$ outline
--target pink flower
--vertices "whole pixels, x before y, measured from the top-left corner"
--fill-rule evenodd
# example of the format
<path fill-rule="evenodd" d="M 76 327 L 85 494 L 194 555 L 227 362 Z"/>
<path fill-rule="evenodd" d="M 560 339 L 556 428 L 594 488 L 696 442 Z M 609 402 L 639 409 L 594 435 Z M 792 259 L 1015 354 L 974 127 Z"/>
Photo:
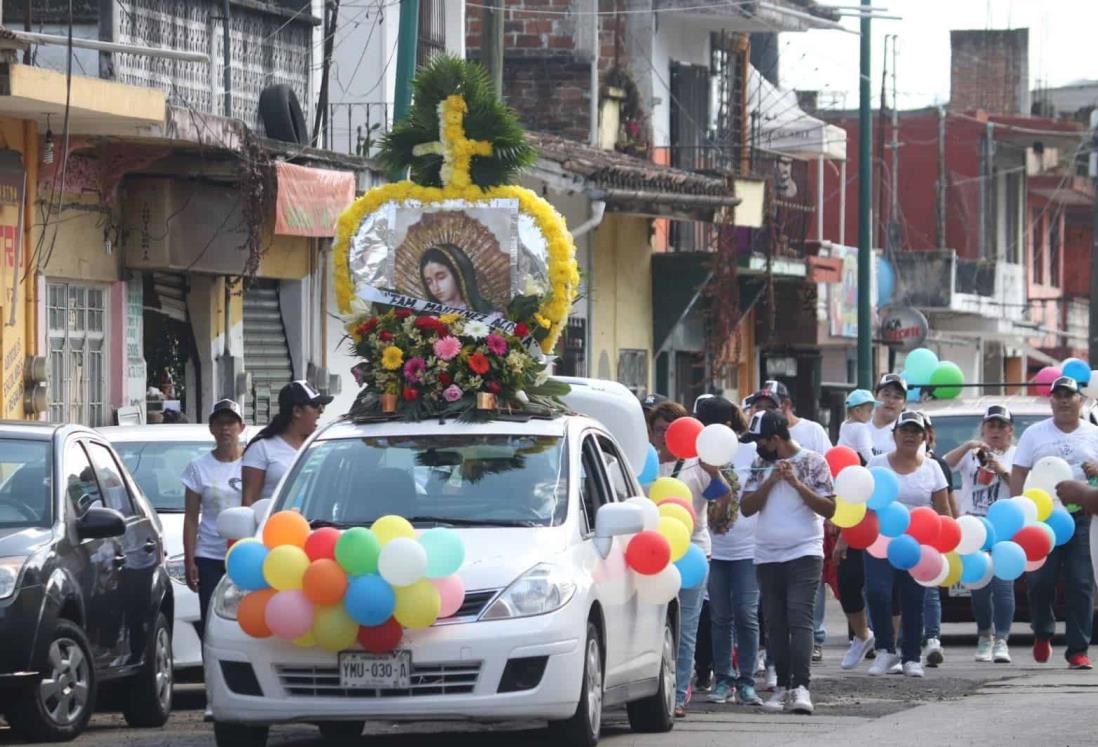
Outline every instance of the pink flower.
<path fill-rule="evenodd" d="M 487 346 L 490 352 L 497 356 L 502 356 L 506 354 L 507 350 L 507 342 L 502 336 L 493 333 L 487 336 L 486 341 Z"/>
<path fill-rule="evenodd" d="M 461 342 L 456 338 L 452 336 L 445 336 L 438 339 L 434 342 L 433 347 L 435 354 L 440 360 L 449 361 L 459 354 L 461 350 Z"/>
<path fill-rule="evenodd" d="M 444 389 L 443 394 L 444 399 L 449 402 L 455 402 L 463 397 L 463 391 L 456 385 L 453 384 Z"/>
<path fill-rule="evenodd" d="M 410 382 L 418 384 L 426 368 L 426 364 L 423 358 L 419 357 L 412 357 L 404 364 L 403 371 L 405 378 Z"/>

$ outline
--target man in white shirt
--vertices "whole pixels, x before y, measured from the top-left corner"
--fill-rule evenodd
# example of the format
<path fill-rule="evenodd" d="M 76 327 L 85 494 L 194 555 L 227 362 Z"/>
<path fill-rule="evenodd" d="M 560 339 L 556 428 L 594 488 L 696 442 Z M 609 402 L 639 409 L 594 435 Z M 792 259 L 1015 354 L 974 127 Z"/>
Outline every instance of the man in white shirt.
<path fill-rule="evenodd" d="M 882 375 L 874 391 L 877 401 L 877 405 L 870 420 L 866 425 L 873 445 L 874 457 L 894 451 L 896 445 L 893 434 L 895 423 L 906 406 L 908 390 L 907 382 L 899 375 L 892 372 Z"/>

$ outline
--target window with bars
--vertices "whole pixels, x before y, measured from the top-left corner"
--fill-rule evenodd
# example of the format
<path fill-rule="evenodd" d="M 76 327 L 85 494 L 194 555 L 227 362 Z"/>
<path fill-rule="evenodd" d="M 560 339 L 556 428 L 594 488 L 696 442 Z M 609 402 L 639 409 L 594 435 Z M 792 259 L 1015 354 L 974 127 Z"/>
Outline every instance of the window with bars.
<path fill-rule="evenodd" d="M 419 24 L 417 44 L 417 66 L 421 66 L 434 56 L 445 52 L 445 0 L 419 0 Z"/>
<path fill-rule="evenodd" d="M 644 397 L 647 393 L 648 367 L 647 351 L 643 349 L 619 349 L 617 376 L 619 383 L 623 384 L 639 397 Z"/>
<path fill-rule="evenodd" d="M 106 395 L 108 374 L 106 368 L 106 325 L 107 291 L 101 287 L 63 283 L 49 283 L 47 287 L 47 323 L 48 329 L 50 416 L 52 422 L 76 423 L 94 427 L 106 424 Z"/>

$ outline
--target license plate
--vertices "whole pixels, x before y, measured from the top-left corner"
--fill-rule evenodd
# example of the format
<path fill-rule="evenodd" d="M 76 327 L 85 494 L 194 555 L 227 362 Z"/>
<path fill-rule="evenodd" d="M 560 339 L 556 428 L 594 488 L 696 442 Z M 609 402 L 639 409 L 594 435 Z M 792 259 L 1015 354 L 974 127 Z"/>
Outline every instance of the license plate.
<path fill-rule="evenodd" d="M 969 589 L 959 584 L 948 587 L 948 597 L 970 597 L 971 593 Z"/>
<path fill-rule="evenodd" d="M 411 651 L 397 651 L 392 653 L 379 655 L 360 652 L 343 652 L 339 654 L 339 666 L 341 687 L 351 689 L 407 689 L 410 685 Z"/>

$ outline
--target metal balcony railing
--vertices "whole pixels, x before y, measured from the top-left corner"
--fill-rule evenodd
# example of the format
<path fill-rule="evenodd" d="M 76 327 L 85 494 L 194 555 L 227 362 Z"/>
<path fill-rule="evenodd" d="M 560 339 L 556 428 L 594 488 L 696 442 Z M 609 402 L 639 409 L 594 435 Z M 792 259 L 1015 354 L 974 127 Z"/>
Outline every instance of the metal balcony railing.
<path fill-rule="evenodd" d="M 328 122 L 325 132 L 324 143 L 325 149 L 350 155 L 369 156 L 377 152 L 381 139 L 389 130 L 391 123 L 392 104 L 388 102 L 335 102 L 328 105 Z"/>

